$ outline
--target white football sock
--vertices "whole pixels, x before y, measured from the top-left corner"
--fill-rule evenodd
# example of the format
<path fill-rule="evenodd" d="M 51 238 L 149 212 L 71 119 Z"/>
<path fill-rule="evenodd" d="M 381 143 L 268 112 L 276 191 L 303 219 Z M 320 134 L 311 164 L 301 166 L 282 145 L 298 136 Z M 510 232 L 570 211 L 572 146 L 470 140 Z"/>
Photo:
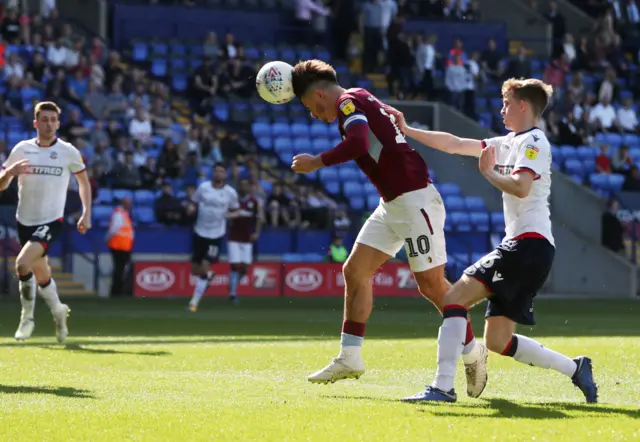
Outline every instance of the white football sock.
<path fill-rule="evenodd" d="M 514 338 L 517 339 L 517 347 L 513 358 L 517 361 L 525 364 L 547 369 L 552 369 L 571 377 L 575 374 L 577 367 L 576 363 L 570 358 L 564 355 L 544 347 L 543 345 L 536 341 L 525 336 L 519 335 L 514 335 Z"/>
<path fill-rule="evenodd" d="M 22 317 L 29 318 L 33 318 L 34 314 L 35 307 L 36 293 L 36 283 L 34 275 L 32 273 L 31 278 L 25 281 L 21 280 L 19 282 L 19 287 L 20 297 L 22 309 Z"/>
<path fill-rule="evenodd" d="M 55 282 L 53 278 L 51 278 L 48 284 L 44 287 L 40 286 L 39 291 L 40 296 L 44 299 L 47 304 L 52 312 L 57 311 L 61 305 L 61 301 L 60 300 L 57 291 L 57 287 Z"/>
<path fill-rule="evenodd" d="M 452 388 L 453 390 L 458 359 L 460 358 L 464 345 L 467 319 L 463 317 L 450 317 L 444 319 L 443 323 L 439 330 L 438 340 L 437 361 L 438 365 L 435 380 L 432 386 L 448 393 Z"/>
<path fill-rule="evenodd" d="M 189 304 L 193 306 L 198 306 L 199 303 L 202 297 L 205 293 L 209 285 L 209 279 L 198 278 L 198 279 L 195 285 L 194 292 L 193 296 Z"/>

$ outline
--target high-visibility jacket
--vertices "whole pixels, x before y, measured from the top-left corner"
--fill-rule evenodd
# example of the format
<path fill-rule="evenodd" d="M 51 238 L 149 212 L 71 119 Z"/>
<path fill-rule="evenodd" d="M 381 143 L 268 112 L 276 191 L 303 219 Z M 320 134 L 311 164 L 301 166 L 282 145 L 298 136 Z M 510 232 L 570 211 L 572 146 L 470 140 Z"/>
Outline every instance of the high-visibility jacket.
<path fill-rule="evenodd" d="M 132 221 L 128 213 L 121 207 L 117 207 L 114 211 L 111 217 L 109 229 L 111 235 L 107 243 L 108 247 L 114 250 L 130 252 L 133 247 L 134 233 Z M 113 224 L 115 218 L 120 218 L 116 225 Z"/>

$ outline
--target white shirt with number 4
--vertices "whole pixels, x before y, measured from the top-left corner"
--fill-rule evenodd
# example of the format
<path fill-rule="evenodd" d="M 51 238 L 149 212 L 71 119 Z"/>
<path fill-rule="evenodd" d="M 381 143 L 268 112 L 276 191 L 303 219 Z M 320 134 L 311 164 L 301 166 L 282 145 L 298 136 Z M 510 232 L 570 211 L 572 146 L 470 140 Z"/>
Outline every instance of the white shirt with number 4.
<path fill-rule="evenodd" d="M 238 194 L 231 186 L 225 185 L 219 188 L 214 188 L 211 181 L 206 181 L 199 186 L 192 198 L 193 202 L 198 204 L 198 211 L 197 218 L 194 229 L 195 233 L 201 237 L 211 239 L 215 239 L 223 237 L 226 233 L 227 218 L 226 216 L 230 209 L 235 209 L 238 205 Z"/>
<path fill-rule="evenodd" d="M 486 146 L 496 146 L 496 163 L 498 171 L 501 175 L 510 175 L 516 173 L 533 173 L 534 179 L 529 195 L 523 199 L 509 194 L 503 193 L 503 203 L 505 219 L 506 241 L 526 233 L 537 233 L 545 237 L 554 246 L 550 217 L 549 200 L 551 188 L 551 148 L 545 133 L 537 127 L 528 131 L 517 133 L 512 132 L 505 136 L 485 140 Z"/>
<path fill-rule="evenodd" d="M 17 220 L 22 224 L 28 226 L 47 224 L 63 217 L 71 173 L 77 174 L 85 170 L 85 164 L 79 151 L 71 144 L 58 139 L 51 147 L 40 147 L 35 139 L 20 141 L 11 151 L 3 166 L 3 170 L 19 161 L 25 159 L 29 161 L 29 167 L 26 173 L 22 174 L 18 177 L 18 191 L 19 199 L 17 211 Z"/>

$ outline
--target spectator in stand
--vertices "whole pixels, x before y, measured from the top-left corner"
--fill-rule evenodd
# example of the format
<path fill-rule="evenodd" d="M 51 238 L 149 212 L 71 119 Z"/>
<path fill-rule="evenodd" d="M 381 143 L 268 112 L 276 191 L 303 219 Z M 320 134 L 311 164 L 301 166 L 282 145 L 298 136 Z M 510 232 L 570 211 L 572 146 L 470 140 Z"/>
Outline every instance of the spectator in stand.
<path fill-rule="evenodd" d="M 555 109 L 550 109 L 547 113 L 543 120 L 545 124 L 546 129 L 544 130 L 548 137 L 551 142 L 556 144 L 560 144 L 560 117 Z"/>
<path fill-rule="evenodd" d="M 154 133 L 165 137 L 171 134 L 170 128 L 174 123 L 173 113 L 169 105 L 160 97 L 156 97 L 153 101 L 149 113 L 150 120 L 153 125 Z"/>
<path fill-rule="evenodd" d="M 108 118 L 118 120 L 123 120 L 129 107 L 127 98 L 123 92 L 121 84 L 115 82 L 111 87 L 111 92 L 107 95 L 108 104 L 107 108 L 108 112 Z"/>
<path fill-rule="evenodd" d="M 20 39 L 21 29 L 19 18 L 17 11 L 13 8 L 9 8 L 2 22 L 2 26 L 0 32 L 2 38 L 10 44 L 18 44 Z"/>
<path fill-rule="evenodd" d="M 413 68 L 415 64 L 415 60 L 411 49 L 404 34 L 399 33 L 391 46 L 387 57 L 389 68 L 388 80 L 389 86 L 389 92 L 391 96 L 396 96 L 400 99 L 404 99 L 405 95 L 410 93 L 414 90 L 413 73 Z"/>
<path fill-rule="evenodd" d="M 100 143 L 95 144 L 92 164 L 100 168 L 101 172 L 108 174 L 111 172 L 115 165 L 115 161 L 113 157 L 108 150 L 108 145 L 105 143 L 100 142 Z M 94 176 L 97 176 L 95 172 L 94 170 Z"/>
<path fill-rule="evenodd" d="M 576 56 L 571 67 L 575 70 L 586 70 L 590 69 L 591 65 L 590 57 L 589 40 L 587 36 L 581 36 L 579 44 L 576 50 Z"/>
<path fill-rule="evenodd" d="M 619 131 L 619 127 L 616 114 L 615 109 L 612 105 L 610 100 L 606 94 L 603 100 L 594 107 L 591 110 L 589 114 L 589 122 L 595 126 L 597 130 L 604 132 Z"/>
<path fill-rule="evenodd" d="M 330 262 L 339 263 L 344 263 L 348 256 L 348 252 L 343 243 L 343 238 L 337 235 L 332 238 L 332 241 L 328 249 L 328 253 L 327 257 Z"/>
<path fill-rule="evenodd" d="M 17 53 L 11 53 L 7 59 L 5 63 L 4 70 L 4 78 L 8 79 L 12 78 L 23 79 L 25 75 L 25 71 L 22 60 L 20 58 Z"/>
<path fill-rule="evenodd" d="M 135 166 L 139 168 L 145 165 L 147 161 L 148 157 L 148 152 L 147 154 L 146 146 L 139 141 L 134 139 L 133 144 L 133 162 Z M 142 176 L 141 178 L 141 184 L 142 182 Z"/>
<path fill-rule="evenodd" d="M 286 226 L 290 226 L 292 222 L 291 217 L 291 199 L 285 195 L 282 184 L 277 183 L 273 185 L 271 193 L 267 199 L 266 204 L 266 208 L 268 216 L 268 224 L 273 227 Z"/>
<path fill-rule="evenodd" d="M 467 71 L 462 62 L 461 56 L 457 56 L 447 67 L 445 73 L 445 85 L 448 92 L 449 100 L 450 104 L 460 111 L 464 110 L 464 92 L 467 87 Z"/>
<path fill-rule="evenodd" d="M 222 54 L 224 58 L 228 60 L 234 58 L 238 55 L 238 51 L 239 45 L 236 43 L 234 35 L 230 32 L 225 33 L 225 40 L 224 44 L 222 48 Z"/>
<path fill-rule="evenodd" d="M 50 77 L 50 73 L 49 69 L 45 63 L 44 56 L 39 52 L 34 52 L 33 58 L 31 62 L 28 66 L 25 73 L 25 77 L 30 87 L 34 87 L 40 89 L 45 89 L 45 85 L 46 79 Z"/>
<path fill-rule="evenodd" d="M 544 15 L 550 22 L 552 26 L 552 37 L 554 41 L 554 53 L 558 55 L 563 52 L 563 44 L 558 42 L 562 41 L 565 36 L 566 32 L 566 24 L 564 16 L 558 11 L 558 5 L 556 0 L 550 0 L 549 5 L 549 11 Z"/>
<path fill-rule="evenodd" d="M 446 66 L 453 64 L 464 65 L 467 60 L 467 55 L 464 49 L 464 45 L 462 40 L 457 39 L 454 41 L 453 48 L 449 52 L 448 57 L 446 62 Z"/>
<path fill-rule="evenodd" d="M 178 178 L 182 173 L 182 159 L 174 143 L 171 138 L 167 138 L 158 159 L 158 165 L 160 176 L 164 178 Z"/>
<path fill-rule="evenodd" d="M 344 238 L 349 230 L 351 225 L 351 221 L 343 207 L 338 207 L 335 213 L 333 220 L 333 229 L 335 235 Z"/>
<path fill-rule="evenodd" d="M 6 116 L 10 115 L 15 117 L 22 118 L 24 105 L 21 91 L 22 89 L 20 80 L 15 77 L 11 77 L 8 81 L 6 90 L 4 92 L 2 102 L 3 100 L 2 115 Z"/>
<path fill-rule="evenodd" d="M 48 63 L 54 67 L 66 67 L 68 49 L 64 46 L 62 40 L 58 38 L 53 45 L 48 46 L 47 53 L 47 59 Z"/>
<path fill-rule="evenodd" d="M 585 96 L 585 92 L 584 77 L 582 72 L 578 72 L 573 75 L 571 80 L 567 87 L 567 99 L 571 104 L 580 103 L 584 100 Z"/>
<path fill-rule="evenodd" d="M 619 202 L 613 198 L 608 201 L 606 212 L 602 214 L 601 241 L 603 246 L 615 252 L 624 256 L 626 253 L 624 242 L 624 227 L 617 216 L 617 212 L 619 211 Z"/>
<path fill-rule="evenodd" d="M 7 150 L 6 143 L 5 141 L 0 139 L 0 162 L 4 163 L 6 161 L 7 157 Z"/>
<path fill-rule="evenodd" d="M 86 139 L 90 138 L 91 131 L 85 127 L 81 119 L 80 112 L 74 108 L 69 113 L 69 118 L 68 122 L 62 125 L 60 129 L 60 135 L 67 140 L 73 143 L 79 138 Z"/>
<path fill-rule="evenodd" d="M 150 145 L 153 131 L 151 121 L 146 110 L 139 108 L 135 113 L 135 117 L 130 121 L 128 129 L 130 135 L 132 139 L 138 141 L 144 145 Z"/>
<path fill-rule="evenodd" d="M 434 33 L 425 39 L 425 33 L 417 35 L 416 41 L 415 58 L 420 81 L 419 86 L 414 97 L 420 93 L 425 100 L 432 99 L 434 87 L 433 77 L 437 54 L 435 47 L 437 41 L 437 37 Z"/>
<path fill-rule="evenodd" d="M 618 90 L 616 83 L 616 73 L 614 69 L 610 68 L 606 70 L 605 76 L 603 80 L 597 89 L 598 93 L 597 97 L 600 102 L 604 101 L 606 97 L 610 103 L 617 99 L 619 95 Z"/>
<path fill-rule="evenodd" d="M 638 121 L 635 109 L 633 107 L 633 100 L 630 96 L 624 100 L 623 106 L 620 107 L 617 112 L 617 120 L 622 130 L 627 133 L 640 133 L 639 129 Z"/>
<path fill-rule="evenodd" d="M 567 55 L 570 64 L 573 65 L 577 58 L 577 52 L 573 35 L 571 33 L 567 33 L 564 37 L 562 48 L 562 52 Z"/>
<path fill-rule="evenodd" d="M 484 75 L 493 81 L 499 81 L 502 79 L 504 72 L 504 65 L 502 60 L 502 56 L 497 49 L 497 45 L 495 39 L 489 39 L 487 49 L 482 52 L 481 59 L 481 64 Z"/>
<path fill-rule="evenodd" d="M 124 155 L 124 159 L 122 162 L 118 162 L 115 166 L 112 173 L 114 177 L 113 187 L 119 189 L 125 189 L 134 190 L 140 188 L 141 184 L 141 179 L 139 170 L 134 163 L 134 156 L 131 151 L 127 151 Z"/>
<path fill-rule="evenodd" d="M 624 181 L 622 188 L 623 191 L 640 192 L 640 173 L 638 167 L 634 165 L 631 168 Z"/>
<path fill-rule="evenodd" d="M 165 182 L 162 186 L 161 195 L 155 200 L 155 215 L 157 220 L 161 223 L 171 225 L 182 224 L 184 220 L 185 208 L 180 200 L 174 196 L 173 190 L 171 184 Z M 193 203 L 186 209 L 191 212 L 196 212 Z"/>
<path fill-rule="evenodd" d="M 631 156 L 629 152 L 629 146 L 622 144 L 619 149 L 613 151 L 611 158 L 612 172 L 622 174 L 627 174 L 628 170 L 633 164 Z"/>
<path fill-rule="evenodd" d="M 518 49 L 518 54 L 514 57 L 511 58 L 506 69 L 506 76 L 509 78 L 532 78 L 532 72 L 531 63 L 528 57 L 526 48 L 522 44 Z"/>
<path fill-rule="evenodd" d="M 220 55 L 221 51 L 218 41 L 217 34 L 214 32 L 209 32 L 206 37 L 203 43 L 203 50 L 204 56 L 210 60 L 215 63 Z"/>
<path fill-rule="evenodd" d="M 199 115 L 206 115 L 208 111 L 211 100 L 217 96 L 218 90 L 218 79 L 214 72 L 214 66 L 210 57 L 205 57 L 202 64 L 196 68 L 191 77 L 188 93 L 191 103 Z"/>
<path fill-rule="evenodd" d="M 378 60 L 380 52 L 384 49 L 387 30 L 393 16 L 397 14 L 397 5 L 391 0 L 369 0 L 363 4 L 361 8 L 360 27 L 360 32 L 363 36 L 362 68 L 364 73 L 369 73 L 377 69 L 379 65 Z"/>
<path fill-rule="evenodd" d="M 141 180 L 141 189 L 153 190 L 157 189 L 161 184 L 160 178 L 157 170 L 156 163 L 155 159 L 151 156 L 147 156 L 145 164 L 139 167 L 139 171 Z"/>
<path fill-rule="evenodd" d="M 187 154 L 184 167 L 182 176 L 184 184 L 188 185 L 197 186 L 200 179 L 204 178 L 201 172 L 200 168 L 198 164 L 198 158 L 197 153 L 192 151 Z"/>
<path fill-rule="evenodd" d="M 562 53 L 558 58 L 550 62 L 545 69 L 543 78 L 544 82 L 553 86 L 556 93 L 559 92 L 560 88 L 565 85 L 565 78 L 570 72 L 570 63 L 566 54 Z"/>
<path fill-rule="evenodd" d="M 479 85 L 480 79 L 480 53 L 476 51 L 472 53 L 471 57 L 465 65 L 466 75 L 467 80 L 464 95 L 464 113 L 473 120 L 477 118 L 475 107 L 476 95 L 476 91 Z"/>
<path fill-rule="evenodd" d="M 611 161 L 607 154 L 608 146 L 603 143 L 600 147 L 600 154 L 596 158 L 595 162 L 598 173 L 608 174 L 612 173 Z"/>

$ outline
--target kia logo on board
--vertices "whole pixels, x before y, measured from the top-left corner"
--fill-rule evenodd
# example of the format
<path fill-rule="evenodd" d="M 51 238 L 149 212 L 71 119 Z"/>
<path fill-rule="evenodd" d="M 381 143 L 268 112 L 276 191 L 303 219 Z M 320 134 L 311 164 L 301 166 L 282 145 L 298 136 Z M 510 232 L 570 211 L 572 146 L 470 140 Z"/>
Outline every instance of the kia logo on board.
<path fill-rule="evenodd" d="M 149 267 L 139 272 L 136 276 L 136 282 L 143 290 L 158 292 L 166 290 L 172 287 L 175 281 L 175 276 L 173 272 L 163 267 Z"/>
<path fill-rule="evenodd" d="M 323 284 L 323 275 L 317 270 L 309 268 L 297 268 L 288 273 L 285 280 L 287 286 L 294 290 L 305 292 L 316 290 Z"/>

